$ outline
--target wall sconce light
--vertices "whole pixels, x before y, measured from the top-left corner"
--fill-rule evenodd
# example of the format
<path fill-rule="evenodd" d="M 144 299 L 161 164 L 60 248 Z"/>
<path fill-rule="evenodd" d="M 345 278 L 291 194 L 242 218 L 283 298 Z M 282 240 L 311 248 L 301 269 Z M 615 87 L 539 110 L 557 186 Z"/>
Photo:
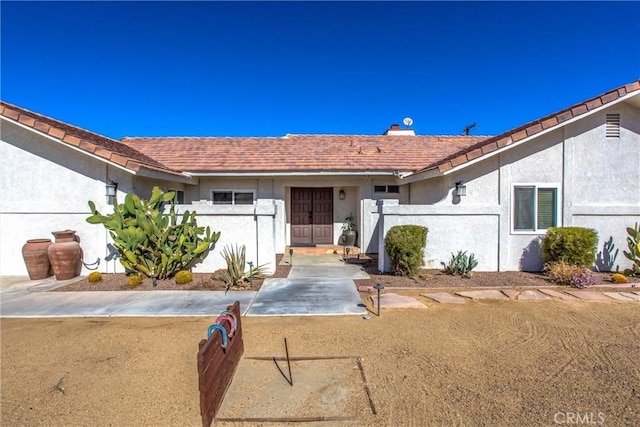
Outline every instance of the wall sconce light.
<path fill-rule="evenodd" d="M 341 189 L 339 192 L 339 199 L 341 200 L 345 200 L 346 196 L 346 194 L 344 190 L 345 189 Z"/>
<path fill-rule="evenodd" d="M 455 185 L 456 185 L 456 192 L 459 197 L 466 196 L 466 186 L 463 181 L 457 181 Z"/>
<path fill-rule="evenodd" d="M 105 186 L 106 192 L 107 203 L 112 205 L 114 202 L 116 195 L 117 187 L 117 183 L 116 183 L 111 180 L 109 180 Z"/>

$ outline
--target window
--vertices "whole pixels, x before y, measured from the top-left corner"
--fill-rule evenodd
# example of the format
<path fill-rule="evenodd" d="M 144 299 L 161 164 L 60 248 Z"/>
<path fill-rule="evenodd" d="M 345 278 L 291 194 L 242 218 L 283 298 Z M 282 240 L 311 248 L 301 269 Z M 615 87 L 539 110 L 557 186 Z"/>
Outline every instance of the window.
<path fill-rule="evenodd" d="M 374 188 L 374 192 L 377 193 L 399 193 L 399 186 L 397 185 L 375 185 Z"/>
<path fill-rule="evenodd" d="M 606 138 L 620 138 L 620 114 L 606 114 L 606 124 L 605 128 L 606 134 Z"/>
<path fill-rule="evenodd" d="M 513 217 L 514 231 L 534 231 L 545 230 L 550 227 L 555 227 L 558 223 L 558 191 L 557 187 L 547 187 L 532 185 L 514 186 L 514 200 L 513 204 L 514 208 Z"/>
<path fill-rule="evenodd" d="M 254 190 L 212 190 L 212 196 L 213 204 L 243 205 L 250 205 L 254 203 Z"/>
<path fill-rule="evenodd" d="M 184 190 L 170 189 L 168 190 L 171 191 L 175 192 L 175 203 L 178 204 L 184 204 Z"/>

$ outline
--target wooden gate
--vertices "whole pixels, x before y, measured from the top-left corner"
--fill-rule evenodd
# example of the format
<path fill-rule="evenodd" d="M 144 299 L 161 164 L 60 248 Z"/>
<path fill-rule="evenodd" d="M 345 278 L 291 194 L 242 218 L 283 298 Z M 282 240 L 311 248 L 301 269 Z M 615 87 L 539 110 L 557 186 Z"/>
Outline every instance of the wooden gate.
<path fill-rule="evenodd" d="M 291 244 L 329 244 L 333 243 L 333 188 L 291 188 Z"/>
<path fill-rule="evenodd" d="M 231 312 L 237 321 L 233 336 L 228 337 L 232 330 L 231 325 L 226 321 L 219 322 L 226 331 L 224 335 L 217 329 L 206 339 L 200 340 L 197 358 L 197 365 L 198 369 L 201 413 L 203 427 L 209 427 L 221 405 L 225 394 L 230 385 L 244 350 L 242 334 L 240 306 L 238 300 L 232 305 L 227 307 L 227 311 Z M 227 347 L 222 348 L 223 344 Z"/>

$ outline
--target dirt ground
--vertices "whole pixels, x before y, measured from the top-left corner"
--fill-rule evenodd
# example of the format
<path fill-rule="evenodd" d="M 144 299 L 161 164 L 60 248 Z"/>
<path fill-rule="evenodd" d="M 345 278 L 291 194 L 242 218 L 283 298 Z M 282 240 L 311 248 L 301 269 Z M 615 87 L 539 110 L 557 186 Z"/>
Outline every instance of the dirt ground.
<path fill-rule="evenodd" d="M 375 426 L 399 426 L 556 425 L 579 419 L 594 425 L 640 426 L 640 307 L 634 303 L 487 301 L 470 301 L 463 305 L 441 305 L 418 296 L 427 309 L 383 310 L 381 318 L 371 314 L 370 321 L 358 316 L 333 317 L 242 318 L 246 356 L 284 356 L 283 339 L 287 338 L 290 356 L 360 356 L 377 413 L 373 414 L 365 399 L 355 399 L 339 411 L 357 416 L 356 420 L 324 425 Z M 196 365 L 198 342 L 205 337 L 208 325 L 215 319 L 199 318 L 147 319 L 97 318 L 93 319 L 3 319 L 0 325 L 1 351 L 1 424 L 9 426 L 201 426 Z M 268 387 L 248 389 L 248 402 L 260 402 L 266 393 L 272 395 L 271 404 L 256 404 L 254 414 L 308 416 L 304 409 L 289 414 L 277 391 Z M 301 390 L 314 379 L 294 371 L 294 386 Z M 417 297 L 419 291 L 400 291 Z M 275 367 L 265 363 L 266 371 Z"/>
<path fill-rule="evenodd" d="M 515 271 L 507 272 L 474 272 L 471 278 L 463 278 L 446 274 L 442 270 L 430 269 L 424 269 L 417 275 L 413 277 L 403 277 L 390 274 L 380 273 L 377 268 L 377 261 L 374 256 L 366 262 L 357 262 L 370 275 L 370 279 L 356 280 L 357 286 L 372 286 L 379 283 L 388 288 L 405 287 L 409 288 L 484 287 L 524 287 L 535 286 L 540 287 L 554 285 L 546 276 L 540 273 L 535 273 Z M 53 291 L 83 291 L 166 290 L 226 290 L 226 284 L 219 278 L 220 272 L 211 274 L 193 273 L 194 280 L 191 284 L 177 285 L 173 279 L 159 280 L 155 289 L 152 285 L 151 279 L 145 278 L 140 286 L 132 289 L 127 286 L 128 277 L 123 274 L 102 274 L 103 281 L 91 284 L 86 278 Z M 276 272 L 268 278 L 280 278 L 287 277 L 291 267 L 287 265 L 281 265 L 278 261 Z M 597 284 L 602 285 L 611 284 L 612 273 L 594 273 L 597 278 Z M 258 278 L 252 282 L 250 289 L 259 290 L 263 280 Z M 629 282 L 640 284 L 640 278 L 629 277 Z M 358 261 L 353 259 L 353 264 Z"/>

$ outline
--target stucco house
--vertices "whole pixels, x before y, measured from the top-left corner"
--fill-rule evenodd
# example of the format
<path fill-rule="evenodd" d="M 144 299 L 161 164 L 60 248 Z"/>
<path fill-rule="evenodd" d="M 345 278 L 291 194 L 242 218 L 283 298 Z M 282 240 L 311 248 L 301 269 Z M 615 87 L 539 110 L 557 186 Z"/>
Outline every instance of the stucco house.
<path fill-rule="evenodd" d="M 379 270 L 390 269 L 383 242 L 389 227 L 401 224 L 420 224 L 429 228 L 425 265 L 436 269 L 458 249 L 474 253 L 479 260 L 478 271 L 538 270 L 543 266 L 537 239 L 551 226 L 583 226 L 597 229 L 600 239 L 597 267 L 603 270 L 629 267 L 630 263 L 620 254 L 625 247 L 625 229 L 640 219 L 640 81 L 635 81 L 493 137 L 415 135 L 414 130 L 394 125 L 381 135 L 288 135 L 270 138 L 213 137 L 209 138 L 128 138 L 118 141 L 3 102 L 0 106 L 1 131 L 0 236 L 0 275 L 26 275 L 20 249 L 27 239 L 50 237 L 53 230 L 76 229 L 88 264 L 102 258 L 101 272 L 123 271 L 115 261 L 105 262 L 109 237 L 104 228 L 86 223 L 89 199 L 105 214 L 113 208 L 105 196 L 105 185 L 115 182 L 119 199 L 130 191 L 147 198 L 153 186 L 177 191 L 180 210 L 196 210 L 199 223 L 222 233 L 215 251 L 194 271 L 211 272 L 225 265 L 218 252 L 227 244 L 246 244 L 249 259 L 274 271 L 276 255 L 285 253 L 287 246 L 338 244 L 344 219 L 354 214 L 360 251 L 378 255 Z M 611 244 L 621 251 L 615 259 Z"/>

